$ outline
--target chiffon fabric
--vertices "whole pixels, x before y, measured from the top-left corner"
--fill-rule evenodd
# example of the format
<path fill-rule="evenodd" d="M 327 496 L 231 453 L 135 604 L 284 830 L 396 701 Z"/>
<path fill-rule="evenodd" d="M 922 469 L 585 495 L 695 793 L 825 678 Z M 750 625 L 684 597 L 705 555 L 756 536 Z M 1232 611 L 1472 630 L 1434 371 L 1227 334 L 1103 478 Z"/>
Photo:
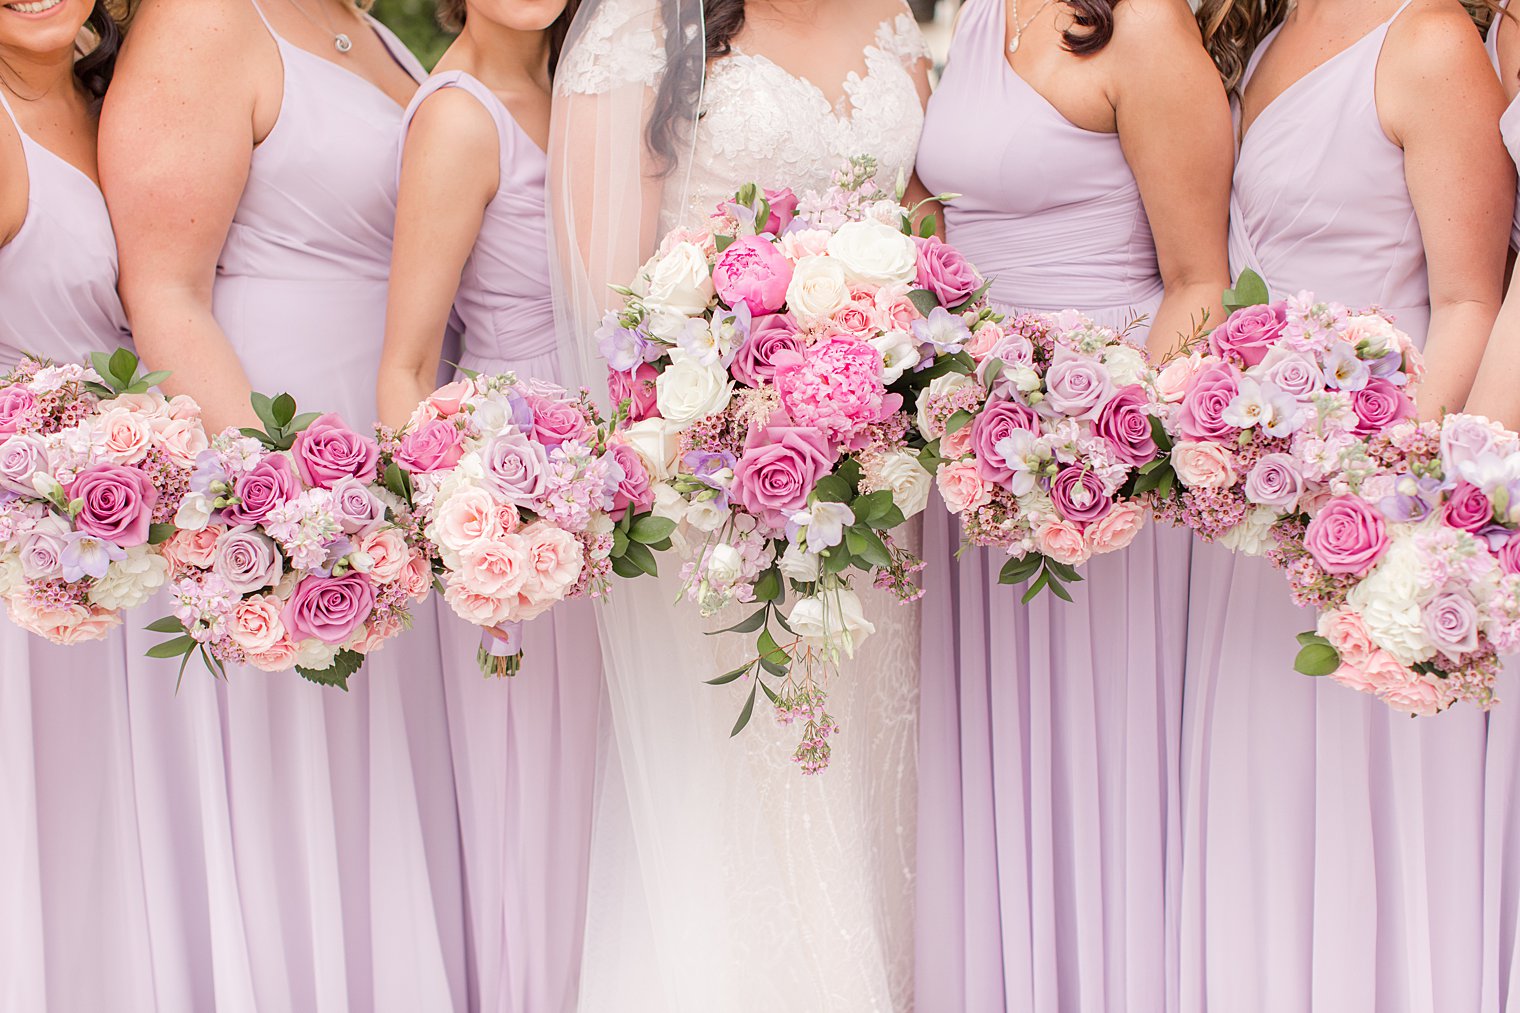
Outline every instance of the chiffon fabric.
<path fill-rule="evenodd" d="M 1293 606 L 1284 579 L 1264 561 L 1201 545 L 1193 554 L 1183 744 L 1184 827 L 1181 994 L 1183 1011 L 1345 1011 L 1441 1013 L 1479 1008 L 1483 897 L 1482 842 L 1485 718 L 1471 707 L 1416 721 L 1365 695 L 1294 673 L 1295 634 L 1314 628 L 1314 612 Z M 1277 298 L 1308 289 L 1351 306 L 1381 305 L 1420 343 L 1431 320 L 1421 232 L 1405 181 L 1402 151 L 1381 129 L 1375 99 L 1377 67 L 1386 32 L 1405 4 L 1385 23 L 1293 84 L 1259 114 L 1240 142 L 1231 207 L 1231 267 L 1258 271 Z M 1275 32 L 1255 51 L 1246 81 L 1277 36 Z"/>
<path fill-rule="evenodd" d="M 1147 526 L 1128 548 L 1092 559 L 1068 604 L 1047 592 L 1025 607 L 1021 588 L 997 583 L 1005 552 L 971 548 L 958 558 L 959 528 L 943 511 L 930 510 L 921 693 L 917 987 L 919 1009 L 1149 1011 L 1170 1008 L 1179 835 L 1178 758 L 1190 535 L 1174 528 Z M 1140 342 L 1163 292 L 1149 222 L 1117 135 L 1083 130 L 1070 122 L 1011 67 L 1004 53 L 1005 6 L 1002 0 L 971 0 L 964 9 L 943 78 L 930 103 L 917 169 L 929 191 L 962 194 L 945 209 L 947 236 L 990 281 L 993 302 L 1036 313 L 1074 308 Z"/>
<path fill-rule="evenodd" d="M 468 896 L 467 971 L 470 1010 L 557 1013 L 575 1008 L 585 915 L 593 794 L 603 698 L 600 653 L 591 601 L 570 601 L 523 627 L 523 670 L 513 679 L 485 679 L 475 659 L 482 633 L 441 606 L 444 690 L 460 817 L 465 888 Z M 424 99 L 448 87 L 473 95 L 492 117 L 500 142 L 500 187 L 488 206 L 456 297 L 455 315 L 462 328 L 462 368 L 488 374 L 512 371 L 525 378 L 562 383 L 549 283 L 549 257 L 544 193 L 547 158 L 488 87 L 461 70 L 436 74 L 416 94 L 402 124 L 405 131 Z"/>
<path fill-rule="evenodd" d="M 1485 893 L 1483 1013 L 1508 1013 L 1520 1009 L 1520 899 L 1520 766 L 1520 713 L 1517 709 L 1516 664 L 1508 664 L 1499 682 L 1500 705 L 1489 713 L 1489 733 L 1485 775 L 1484 856 Z M 1511 158 L 1520 164 L 1520 97 L 1510 103 L 1499 124 Z M 1502 23 L 1506 32 L 1516 31 L 1516 25 L 1501 15 L 1495 17 L 1485 43 L 1496 70 L 1500 67 L 1497 42 Z M 1510 245 L 1520 249 L 1520 202 L 1516 207 Z"/>
<path fill-rule="evenodd" d="M 0 924 L 0 1010 L 151 1008 L 154 1002 L 144 875 L 133 789 L 125 633 L 117 626 L 104 639 L 66 647 L 53 645 L 0 618 Z M 114 237 L 101 192 L 88 175 L 26 135 L 2 92 L 0 109 L 15 124 L 25 161 L 28 193 L 25 222 L 0 253 L 0 371 L 29 353 L 61 362 L 79 362 L 95 351 L 109 352 L 130 342 L 125 317 L 116 293 L 117 263 Z"/>

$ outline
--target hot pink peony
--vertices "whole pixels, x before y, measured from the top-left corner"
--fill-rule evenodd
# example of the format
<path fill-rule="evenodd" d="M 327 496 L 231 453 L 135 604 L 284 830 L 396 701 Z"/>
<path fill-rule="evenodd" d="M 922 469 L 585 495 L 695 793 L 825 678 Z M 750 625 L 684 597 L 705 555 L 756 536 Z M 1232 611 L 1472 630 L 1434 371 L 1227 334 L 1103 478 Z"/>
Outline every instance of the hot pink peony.
<path fill-rule="evenodd" d="M 825 339 L 802 353 L 784 352 L 776 357 L 774 380 L 786 412 L 797 426 L 817 428 L 832 440 L 845 442 L 862 428 L 884 420 L 901 407 L 901 395 L 888 394 L 883 386 L 881 354 L 869 344 L 849 337 L 836 335 Z"/>
<path fill-rule="evenodd" d="M 745 236 L 734 241 L 718 258 L 713 270 L 713 283 L 718 294 L 731 308 L 744 302 L 754 316 L 778 312 L 784 307 L 794 266 L 773 242 L 757 236 Z"/>

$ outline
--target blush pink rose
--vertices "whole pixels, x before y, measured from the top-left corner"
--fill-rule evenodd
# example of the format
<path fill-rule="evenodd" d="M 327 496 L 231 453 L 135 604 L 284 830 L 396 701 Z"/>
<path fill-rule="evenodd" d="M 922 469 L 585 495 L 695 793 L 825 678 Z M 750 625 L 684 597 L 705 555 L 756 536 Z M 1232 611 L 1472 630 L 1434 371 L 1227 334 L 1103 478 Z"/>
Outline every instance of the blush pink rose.
<path fill-rule="evenodd" d="M 760 387 L 774 378 L 776 368 L 774 361 L 777 355 L 784 352 L 802 354 L 803 344 L 797 326 L 790 314 L 777 313 L 756 317 L 752 321 L 748 335 L 736 351 L 730 369 L 735 379 L 749 387 Z"/>
<path fill-rule="evenodd" d="M 971 449 L 976 457 L 982 479 L 1001 485 L 1011 480 L 1013 472 L 997 448 L 998 444 L 1015 430 L 1022 430 L 1034 433 L 1039 433 L 1039 420 L 1032 408 L 1008 399 L 996 398 L 989 401 L 968 426 Z"/>
<path fill-rule="evenodd" d="M 431 419 L 408 431 L 402 438 L 395 456 L 396 461 L 403 469 L 416 474 L 426 474 L 449 469 L 456 465 L 463 455 L 462 436 L 459 429 L 450 422 L 439 419 Z"/>
<path fill-rule="evenodd" d="M 82 501 L 81 509 L 74 519 L 75 530 L 126 548 L 147 543 L 153 510 L 158 500 L 158 491 L 144 473 L 135 469 L 112 464 L 94 465 L 82 471 L 68 487 L 68 499 Z"/>
<path fill-rule="evenodd" d="M 465 400 L 473 393 L 473 385 L 469 380 L 461 379 L 444 384 L 426 399 L 426 403 L 436 412 L 439 418 L 449 418 L 461 412 Z"/>
<path fill-rule="evenodd" d="M 525 399 L 533 412 L 533 435 L 535 440 L 547 448 L 553 448 L 563 443 L 583 440 L 591 434 L 592 428 L 582 407 L 575 402 L 545 395 L 531 395 Z"/>
<path fill-rule="evenodd" d="M 852 301 L 833 313 L 831 320 L 839 330 L 857 338 L 868 340 L 875 335 L 874 304 L 873 298 L 869 293 L 853 292 Z"/>
<path fill-rule="evenodd" d="M 1234 484 L 1237 479 L 1231 451 L 1218 443 L 1178 442 L 1172 449 L 1171 462 L 1178 479 L 1184 486 L 1194 488 L 1224 488 Z"/>
<path fill-rule="evenodd" d="M 744 302 L 753 316 L 774 313 L 784 308 L 787 290 L 793 274 L 793 265 L 772 241 L 756 236 L 746 236 L 738 239 L 720 254 L 713 269 L 714 289 L 730 308 Z"/>
<path fill-rule="evenodd" d="M 429 537 L 442 547 L 458 552 L 480 540 L 492 537 L 500 528 L 496 515 L 497 506 L 490 494 L 478 487 L 465 487 L 457 491 L 438 505 L 428 531 Z"/>
<path fill-rule="evenodd" d="M 1346 495 L 1333 498 L 1311 519 L 1304 533 L 1304 545 L 1319 565 L 1329 573 L 1361 576 L 1368 572 L 1387 549 L 1389 541 L 1385 523 L 1381 515 L 1370 505 L 1358 497 Z"/>
<path fill-rule="evenodd" d="M 1205 367 L 1194 375 L 1180 403 L 1175 422 L 1178 433 L 1186 439 L 1204 441 L 1233 441 L 1241 430 L 1224 422 L 1222 416 L 1238 393 L 1238 382 L 1235 370 L 1227 364 L 1217 363 Z"/>
<path fill-rule="evenodd" d="M 1358 421 L 1354 431 L 1359 435 L 1373 435 L 1383 431 L 1395 423 L 1415 416 L 1415 407 L 1405 390 L 1380 377 L 1371 377 L 1363 388 L 1352 393 L 1352 408 Z"/>
<path fill-rule="evenodd" d="M 371 557 L 370 577 L 378 584 L 387 585 L 397 582 L 412 559 L 412 551 L 401 531 L 393 527 L 380 527 L 359 538 L 357 548 Z"/>
<path fill-rule="evenodd" d="M 565 530 L 543 522 L 535 522 L 524 529 L 523 535 L 528 544 L 528 560 L 529 578 L 523 589 L 524 595 L 534 604 L 560 601 L 578 582 L 584 563 L 584 549 L 579 539 Z"/>
<path fill-rule="evenodd" d="M 169 418 L 157 431 L 157 441 L 171 462 L 183 468 L 192 468 L 199 454 L 209 448 L 209 439 L 198 418 L 180 419 Z"/>
<path fill-rule="evenodd" d="M 100 450 L 106 457 L 119 464 L 132 465 L 142 460 L 152 443 L 154 432 L 151 422 L 144 416 L 125 406 L 119 406 L 108 410 L 99 417 L 97 430 Z"/>
<path fill-rule="evenodd" d="M 433 574 L 428 559 L 420 552 L 414 551 L 400 577 L 399 585 L 410 599 L 417 601 L 424 600 L 433 588 Z"/>
<path fill-rule="evenodd" d="M 377 474 L 379 447 L 375 440 L 351 430 L 336 413 L 328 413 L 319 417 L 296 436 L 291 451 L 302 479 L 309 485 L 328 489 L 341 478 L 353 478 L 365 483 L 373 482 Z"/>
<path fill-rule="evenodd" d="M 1176 404 L 1181 402 L 1199 366 L 1195 360 L 1190 357 L 1175 359 L 1160 369 L 1154 377 L 1158 396 L 1161 401 L 1168 404 Z"/>
<path fill-rule="evenodd" d="M 1131 544 L 1146 521 L 1146 510 L 1136 503 L 1118 503 L 1098 521 L 1087 526 L 1083 532 L 1087 554 L 1094 555 L 1121 550 Z"/>
<path fill-rule="evenodd" d="M 287 636 L 260 652 L 245 654 L 246 663 L 263 672 L 282 672 L 292 669 L 296 663 L 297 647 Z"/>
<path fill-rule="evenodd" d="M 285 630 L 280 618 L 280 603 L 272 597 L 265 595 L 254 595 L 241 600 L 234 610 L 228 625 L 228 633 L 235 644 L 247 654 L 259 654 L 273 649 L 285 636 Z"/>
<path fill-rule="evenodd" d="M 965 351 L 979 364 L 985 360 L 988 356 L 1004 339 L 1006 335 L 996 324 L 985 323 L 973 331 L 970 341 L 964 346 Z"/>
<path fill-rule="evenodd" d="M 214 550 L 220 536 L 226 529 L 215 524 L 197 531 L 177 530 L 162 546 L 162 552 L 173 573 L 182 573 L 191 569 L 210 567 L 214 554 Z"/>
<path fill-rule="evenodd" d="M 1504 572 L 1511 574 L 1520 573 L 1520 533 L 1513 533 L 1501 547 L 1497 554 L 1498 561 Z"/>
<path fill-rule="evenodd" d="M 366 655 L 379 649 L 385 642 L 401 633 L 404 627 L 400 619 L 393 615 L 375 616 L 349 644 L 350 649 Z"/>
<path fill-rule="evenodd" d="M 235 494 L 239 502 L 224 509 L 224 517 L 234 525 L 259 525 L 266 520 L 271 511 L 297 495 L 300 491 L 299 484 L 289 458 L 282 454 L 272 454 L 263 458 L 237 480 Z"/>
<path fill-rule="evenodd" d="M 26 388 L 19 386 L 9 386 L 0 391 L 0 434 L 13 434 L 26 427 L 34 418 L 38 410 L 36 397 Z"/>
<path fill-rule="evenodd" d="M 1493 504 L 1478 487 L 1466 482 L 1460 482 L 1451 492 L 1442 508 L 1442 521 L 1449 526 L 1470 532 L 1477 532 L 1493 520 Z"/>
<path fill-rule="evenodd" d="M 509 602 L 475 592 L 460 582 L 454 581 L 447 586 L 444 593 L 445 600 L 459 617 L 476 626 L 489 627 L 506 621 L 510 613 Z"/>
<path fill-rule="evenodd" d="M 992 495 L 991 488 L 982 478 L 974 462 L 955 461 L 941 466 L 936 475 L 936 484 L 947 507 L 953 513 L 959 513 L 980 508 L 990 502 Z"/>
<path fill-rule="evenodd" d="M 1406 670 L 1390 657 L 1386 657 L 1388 664 L 1397 668 L 1402 678 L 1385 686 L 1378 694 L 1384 703 L 1396 711 L 1418 717 L 1432 717 L 1441 711 L 1442 693 L 1430 677 Z"/>
<path fill-rule="evenodd" d="M 948 433 L 940 438 L 940 450 L 941 456 L 951 459 L 956 459 L 971 453 L 972 447 L 972 426 L 966 425 L 958 429 L 953 433 Z"/>
<path fill-rule="evenodd" d="M 639 365 L 632 374 L 609 369 L 608 378 L 608 390 L 610 399 L 614 405 L 629 401 L 629 421 L 638 422 L 657 414 L 656 378 L 658 374 L 652 365 L 645 363 Z"/>
<path fill-rule="evenodd" d="M 1286 308 L 1281 302 L 1269 305 L 1256 305 L 1237 310 L 1209 334 L 1210 349 L 1213 353 L 1244 368 L 1260 363 L 1280 337 L 1286 325 Z"/>
<path fill-rule="evenodd" d="M 1077 524 L 1060 520 L 1054 520 L 1036 525 L 1033 534 L 1037 551 L 1055 561 L 1068 565 L 1079 565 L 1088 559 L 1088 549 L 1081 530 Z"/>
<path fill-rule="evenodd" d="M 530 575 L 528 567 L 528 543 L 522 535 L 514 534 L 476 542 L 461 552 L 456 578 L 477 594 L 494 598 L 507 598 L 519 592 Z"/>
<path fill-rule="evenodd" d="M 43 605 L 24 595 L 17 595 L 7 600 L 11 620 L 22 628 L 63 647 L 100 639 L 122 620 L 120 615 L 100 608 L 75 604 Z"/>
<path fill-rule="evenodd" d="M 298 643 L 312 638 L 329 645 L 342 645 L 371 614 L 374 604 L 373 584 L 366 574 L 352 572 L 339 577 L 308 575 L 302 578 L 282 611 L 281 619 L 292 639 Z"/>
<path fill-rule="evenodd" d="M 1349 609 L 1338 609 L 1321 616 L 1316 629 L 1337 651 L 1343 665 L 1360 666 L 1378 649 L 1359 613 Z"/>
<path fill-rule="evenodd" d="M 789 425 L 783 416 L 778 416 L 782 422 L 751 430 L 744 451 L 736 466 L 732 490 L 735 500 L 752 513 L 762 517 L 773 527 L 779 527 L 784 520 L 784 513 L 802 508 L 819 479 L 830 472 L 837 460 L 837 452 L 818 429 Z"/>

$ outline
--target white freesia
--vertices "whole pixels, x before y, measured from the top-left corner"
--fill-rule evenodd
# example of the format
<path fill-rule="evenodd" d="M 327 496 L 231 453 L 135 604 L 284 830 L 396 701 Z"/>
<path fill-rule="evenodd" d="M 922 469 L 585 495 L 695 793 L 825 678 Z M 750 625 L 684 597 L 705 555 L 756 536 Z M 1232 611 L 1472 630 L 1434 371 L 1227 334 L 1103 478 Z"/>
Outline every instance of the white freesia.
<path fill-rule="evenodd" d="M 818 554 L 807 551 L 795 543 L 789 543 L 777 564 L 783 576 L 790 580 L 807 583 L 817 580 L 821 569 L 821 558 Z"/>
<path fill-rule="evenodd" d="M 916 426 L 922 436 L 927 440 L 934 439 L 926 409 L 930 401 L 971 385 L 974 381 L 965 374 L 950 372 L 933 379 L 918 400 L 918 409 L 916 419 Z"/>
<path fill-rule="evenodd" d="M 704 569 L 706 578 L 710 583 L 724 587 L 730 586 L 738 580 L 743 568 L 743 558 L 740 552 L 731 545 L 721 543 L 712 547 L 708 554 Z"/>
<path fill-rule="evenodd" d="M 1127 344 L 1119 344 L 1110 347 L 1102 359 L 1115 386 L 1125 386 L 1140 383 L 1145 376 L 1148 368 L 1144 355 L 1138 348 Z"/>
<path fill-rule="evenodd" d="M 908 370 L 917 365 L 921 358 L 917 342 L 906 332 L 899 330 L 886 332 L 871 340 L 870 344 L 881 354 L 883 362 L 883 382 L 888 385 L 895 383 Z"/>
<path fill-rule="evenodd" d="M 640 272 L 637 290 L 647 303 L 668 312 L 691 317 L 701 315 L 707 308 L 715 293 L 711 272 L 703 248 L 691 243 L 683 242 L 674 245 L 664 256 L 652 258 Z"/>
<path fill-rule="evenodd" d="M 203 530 L 209 523 L 213 508 L 213 501 L 202 493 L 190 492 L 183 497 L 174 517 L 174 525 L 181 530 L 193 532 Z"/>
<path fill-rule="evenodd" d="M 652 480 L 662 482 L 669 480 L 675 473 L 677 455 L 679 451 L 679 430 L 664 418 L 649 418 L 627 426 L 617 434 L 617 440 L 631 447 L 641 458 Z"/>
<path fill-rule="evenodd" d="M 902 512 L 905 518 L 914 516 L 926 508 L 934 482 L 933 477 L 920 463 L 916 455 L 906 451 L 898 450 L 883 456 L 875 466 L 876 475 L 872 484 L 878 489 L 884 488 L 891 490 L 894 502 Z"/>
<path fill-rule="evenodd" d="M 846 223 L 835 232 L 828 245 L 828 254 L 841 263 L 849 280 L 868 285 L 910 284 L 917 277 L 917 249 L 912 239 L 897 229 L 880 221 L 866 220 Z"/>
<path fill-rule="evenodd" d="M 143 604 L 167 582 L 169 563 L 154 547 L 142 545 L 128 549 L 125 558 L 110 564 L 104 577 L 94 582 L 88 594 L 89 602 L 112 611 L 137 607 Z"/>
<path fill-rule="evenodd" d="M 690 503 L 685 515 L 686 523 L 696 530 L 707 532 L 715 532 L 726 523 L 730 516 L 730 510 L 720 507 L 715 499 L 705 499 Z"/>
<path fill-rule="evenodd" d="M 1026 394 L 1037 391 L 1042 385 L 1043 381 L 1039 373 L 1028 365 L 1008 366 L 1007 374 L 1015 389 Z"/>
<path fill-rule="evenodd" d="M 667 482 L 660 482 L 653 486 L 653 502 L 651 511 L 654 515 L 671 520 L 679 524 L 684 520 L 689 509 L 689 502 Z"/>
<path fill-rule="evenodd" d="M 295 666 L 313 671 L 321 671 L 331 667 L 341 645 L 330 645 L 312 638 L 298 643 L 295 658 Z"/>
<path fill-rule="evenodd" d="M 657 404 L 663 419 L 677 429 L 683 429 L 725 408 L 732 395 L 733 383 L 726 371 L 706 366 L 690 358 L 670 364 L 656 379 Z"/>
<path fill-rule="evenodd" d="M 827 256 L 806 256 L 796 263 L 786 294 L 787 307 L 797 318 L 826 317 L 836 312 L 849 302 L 850 292 L 844 266 L 839 262 Z"/>
<path fill-rule="evenodd" d="M 874 625 L 866 618 L 859 597 L 849 588 L 835 587 L 814 595 L 801 598 L 794 606 L 788 618 L 788 623 L 798 636 L 804 639 L 810 648 L 821 651 L 830 660 L 837 659 L 840 653 L 851 658 L 861 643 L 876 630 Z"/>

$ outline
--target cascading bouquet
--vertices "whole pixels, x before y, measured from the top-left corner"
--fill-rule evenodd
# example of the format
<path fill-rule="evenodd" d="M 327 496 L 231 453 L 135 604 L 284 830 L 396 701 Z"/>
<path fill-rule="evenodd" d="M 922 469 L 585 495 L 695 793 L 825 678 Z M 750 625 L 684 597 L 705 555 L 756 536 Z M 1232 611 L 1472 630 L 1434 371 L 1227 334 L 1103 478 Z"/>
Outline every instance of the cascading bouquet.
<path fill-rule="evenodd" d="M 162 543 L 173 529 L 168 525 L 188 487 L 191 465 L 207 443 L 195 402 L 183 397 L 168 399 L 149 389 L 169 376 L 164 371 L 139 375 L 139 359 L 127 350 L 92 355 L 92 366 L 25 358 L 0 381 L 0 596 L 16 625 L 60 645 L 99 639 L 121 621 L 121 611 L 144 603 L 166 581 L 169 569 Z"/>
<path fill-rule="evenodd" d="M 402 498 L 379 482 L 380 447 L 374 438 L 353 431 L 335 414 L 298 413 L 288 394 L 272 398 L 255 393 L 251 403 L 264 428 L 230 429 L 212 438 L 209 447 L 197 456 L 187 492 L 173 517 L 175 530 L 162 547 L 170 565 L 174 613 L 147 628 L 175 636 L 148 651 L 152 657 L 181 658 L 181 669 L 198 653 L 211 671 L 224 676 L 227 663 L 245 663 L 269 673 L 293 668 L 308 681 L 345 688 L 368 654 L 410 626 L 410 606 L 430 593 L 432 577 L 422 535 Z"/>
<path fill-rule="evenodd" d="M 643 462 L 629 446 L 613 441 L 586 394 L 574 395 L 550 383 L 508 375 L 472 375 L 445 385 L 421 404 L 399 434 L 384 435 L 388 477 L 412 506 L 437 555 L 435 568 L 443 584 L 445 599 L 459 617 L 484 629 L 479 661 L 487 675 L 516 675 L 521 663 L 520 626 L 563 600 L 603 594 L 610 568 L 626 576 L 655 572 L 653 550 L 667 548 L 674 523 L 647 515 L 652 498 Z"/>
<path fill-rule="evenodd" d="M 1070 311 L 1043 316 L 1024 314 L 1006 320 L 988 311 L 973 322 L 968 350 L 978 365 L 973 375 L 947 374 L 932 383 L 918 402 L 918 427 L 940 458 L 935 480 L 950 512 L 961 515 L 964 534 L 972 545 L 1002 547 L 1011 557 L 1000 572 L 1000 583 L 1030 582 L 1022 600 L 1028 602 L 1045 589 L 1070 602 L 1066 583 L 1081 579 L 1075 568 L 1094 555 L 1122 549 L 1134 539 L 1148 515 L 1148 492 L 1166 493 L 1172 480 L 1157 467 L 1168 444 L 1161 420 L 1163 413 L 1144 354 L 1120 333 Z"/>
<path fill-rule="evenodd" d="M 784 722 L 803 723 L 803 740 L 794 757 L 808 773 L 826 766 L 835 724 L 824 708 L 823 676 L 873 631 L 853 585 L 852 570 L 867 574 L 906 603 L 919 597 L 912 576 L 923 564 L 892 539 L 891 531 L 925 507 L 932 480 L 907 405 L 934 378 L 974 367 L 964 350 L 986 286 L 960 254 L 934 238 L 932 221 L 914 233 L 914 209 L 872 183 L 874 162 L 856 158 L 821 195 L 744 186 L 712 215 L 706 229 L 668 234 L 597 334 L 612 373 L 608 385 L 629 416 L 616 438 L 640 453 L 652 480 L 654 513 L 680 525 L 671 533 L 685 558 L 685 594 L 707 616 L 732 603 L 758 603 L 758 609 L 724 632 L 756 634 L 755 656 L 711 683 L 723 685 L 754 676 L 733 732 L 744 729 L 762 689 Z M 784 613 L 789 590 L 797 599 Z"/>
<path fill-rule="evenodd" d="M 1504 655 L 1520 645 L 1520 437 L 1482 418 L 1449 414 L 1441 423 L 1402 421 L 1341 452 L 1343 469 L 1297 539 L 1284 539 L 1280 553 L 1296 602 L 1321 610 L 1316 631 L 1300 635 L 1299 672 L 1327 676 L 1346 686 L 1375 695 L 1392 708 L 1415 715 L 1432 715 L 1461 700 L 1487 710 L 1495 701 L 1494 682 Z"/>

